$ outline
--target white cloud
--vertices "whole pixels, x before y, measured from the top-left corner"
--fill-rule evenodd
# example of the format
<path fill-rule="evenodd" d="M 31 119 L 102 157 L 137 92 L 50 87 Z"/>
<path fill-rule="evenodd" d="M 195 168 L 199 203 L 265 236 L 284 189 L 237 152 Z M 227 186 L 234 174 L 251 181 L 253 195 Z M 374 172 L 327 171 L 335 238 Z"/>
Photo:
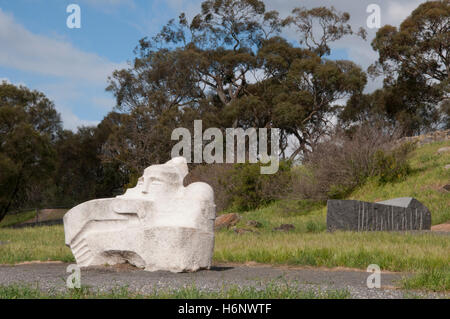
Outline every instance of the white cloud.
<path fill-rule="evenodd" d="M 68 129 L 73 131 L 77 131 L 77 128 L 81 126 L 95 126 L 99 124 L 99 121 L 92 121 L 80 119 L 79 117 L 74 114 L 70 108 L 66 107 L 59 106 L 57 111 L 61 114 L 61 118 L 63 122 L 65 130 L 66 129 Z"/>
<path fill-rule="evenodd" d="M 388 20 L 387 23 L 395 25 L 399 25 L 402 21 L 410 15 L 414 9 L 418 7 L 420 3 L 425 2 L 422 0 L 411 0 L 407 2 L 403 1 L 394 1 L 390 2 L 387 11 Z"/>
<path fill-rule="evenodd" d="M 85 94 L 86 86 L 79 82 L 75 81 L 65 80 L 66 81 L 54 82 L 43 82 L 33 88 L 44 93 L 48 98 L 54 102 L 56 110 L 60 113 L 64 129 L 76 131 L 79 126 L 84 126 L 97 125 L 100 121 L 95 121 L 82 119 L 75 114 L 74 111 L 76 107 L 69 107 L 69 105 L 76 105 L 79 103 L 83 103 L 83 98 Z"/>
<path fill-rule="evenodd" d="M 26 29 L 21 25 L 15 22 L 12 16 L 7 14 L 0 9 L 0 42 L 2 45 L 0 52 L 0 65 L 6 67 L 39 74 L 55 76 L 80 80 L 98 84 L 106 82 L 107 77 L 116 69 L 126 65 L 113 63 L 95 54 L 81 51 L 68 42 L 53 39 L 45 36 L 34 34 Z"/>
<path fill-rule="evenodd" d="M 76 48 L 72 44 L 60 37 L 55 36 L 51 38 L 46 36 L 34 34 L 15 21 L 13 17 L 0 9 L 0 41 L 1 45 L 0 56 L 0 66 L 35 74 L 45 80 L 29 89 L 36 89 L 44 93 L 55 102 L 55 107 L 62 117 L 64 128 L 74 130 L 79 126 L 86 125 L 97 125 L 98 121 L 84 120 L 73 113 L 74 107 L 87 98 L 85 94 L 90 94 L 94 97 L 87 96 L 92 102 L 92 106 L 104 109 L 110 100 L 105 95 L 106 78 L 115 70 L 126 67 L 126 63 L 114 63 L 95 54 L 86 52 Z M 101 0 L 100 2 L 115 4 L 126 1 L 114 0 Z M 56 81 L 51 77 L 57 77 Z M 99 93 L 95 93 L 97 87 Z M 3 78 L 10 83 L 9 79 Z"/>
<path fill-rule="evenodd" d="M 307 8 L 311 8 L 321 6 L 329 7 L 334 6 L 338 11 L 345 12 L 349 12 L 351 16 L 350 23 L 355 31 L 364 26 L 368 32 L 367 42 L 355 36 L 347 37 L 332 44 L 332 49 L 343 49 L 348 53 L 348 58 L 360 66 L 365 70 L 378 59 L 378 54 L 371 48 L 371 43 L 376 34 L 377 29 L 368 29 L 366 25 L 366 20 L 369 15 L 366 11 L 368 5 L 374 3 L 378 4 L 381 9 L 381 25 L 389 24 L 397 26 L 417 7 L 427 0 L 398 0 L 394 1 L 386 0 L 380 0 L 376 1 L 370 0 L 362 0 L 358 1 L 350 0 L 303 0 L 300 2 L 293 2 L 289 0 L 265 0 L 267 9 L 272 10 L 276 10 L 280 12 L 280 16 L 284 17 L 290 14 L 293 8 L 303 6 Z M 370 92 L 382 86 L 382 77 L 375 80 L 370 79 L 366 88 L 366 92 Z M 287 30 L 284 35 L 289 38 L 297 40 L 294 30 Z"/>

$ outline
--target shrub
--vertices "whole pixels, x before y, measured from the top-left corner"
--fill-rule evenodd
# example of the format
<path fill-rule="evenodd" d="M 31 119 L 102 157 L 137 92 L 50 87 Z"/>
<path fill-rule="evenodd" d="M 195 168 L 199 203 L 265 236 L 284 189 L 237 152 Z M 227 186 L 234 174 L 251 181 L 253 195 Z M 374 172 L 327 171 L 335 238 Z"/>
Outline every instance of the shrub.
<path fill-rule="evenodd" d="M 350 133 L 340 130 L 336 131 L 330 138 L 315 145 L 310 153 L 305 156 L 304 164 L 301 169 L 296 170 L 296 177 L 293 182 L 293 191 L 301 197 L 321 200 L 331 198 L 343 198 L 356 187 L 362 185 L 368 178 L 373 176 L 379 178 L 380 182 L 392 182 L 405 177 L 410 170 L 407 160 L 407 154 L 413 149 L 411 144 L 395 147 L 398 135 L 376 127 L 359 127 Z"/>
<path fill-rule="evenodd" d="M 287 193 L 291 190 L 290 186 L 291 184 L 290 163 L 281 161 L 278 172 L 272 175 L 264 175 L 260 173 L 260 168 L 262 164 L 258 163 L 254 164 L 249 163 L 241 164 L 219 164 L 199 165 L 194 168 L 185 179 L 186 184 L 198 181 L 206 182 L 214 188 L 216 207 L 218 212 L 228 209 L 240 211 L 250 210 L 269 203 Z"/>
<path fill-rule="evenodd" d="M 228 190 L 231 197 L 231 207 L 236 210 L 241 211 L 251 210 L 261 206 L 266 205 L 290 191 L 291 178 L 290 171 L 290 163 L 281 161 L 278 172 L 272 175 L 264 175 L 260 173 L 260 168 L 262 164 L 252 164 L 248 163 L 242 164 L 236 164 L 231 172 L 231 184 Z"/>
<path fill-rule="evenodd" d="M 399 148 L 392 151 L 390 153 L 382 150 L 378 150 L 375 154 L 374 159 L 375 170 L 374 175 L 378 178 L 380 183 L 397 182 L 395 181 L 403 180 L 410 173 L 411 169 L 409 164 L 406 159 L 409 147 L 404 145 Z"/>

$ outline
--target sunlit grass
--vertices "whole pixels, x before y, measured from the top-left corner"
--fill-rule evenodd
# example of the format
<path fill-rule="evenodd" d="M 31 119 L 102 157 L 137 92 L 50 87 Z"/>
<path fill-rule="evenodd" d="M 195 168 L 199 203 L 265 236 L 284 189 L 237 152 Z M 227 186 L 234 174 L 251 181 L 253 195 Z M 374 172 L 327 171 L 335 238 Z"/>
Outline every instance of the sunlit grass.
<path fill-rule="evenodd" d="M 7 243 L 0 245 L 0 264 L 12 264 L 27 261 L 49 261 L 47 260 L 70 262 L 75 260 L 69 248 L 65 246 L 64 239 L 64 228 L 60 225 L 55 226 L 45 226 L 28 228 L 14 229 L 0 229 L 0 241 Z"/>
<path fill-rule="evenodd" d="M 401 287 L 405 289 L 417 289 L 433 291 L 450 291 L 450 272 L 433 269 L 434 270 L 422 271 L 415 275 L 411 277 L 405 278 L 401 280 Z"/>
<path fill-rule="evenodd" d="M 444 271 L 450 272 L 450 241 L 448 236 L 442 236 L 429 233 L 425 234 L 418 234 L 378 232 L 358 233 L 351 232 L 319 233 L 312 234 L 304 233 L 283 233 L 245 234 L 237 236 L 230 232 L 219 232 L 216 237 L 215 253 L 214 257 L 216 261 L 245 263 L 251 261 L 260 263 L 275 264 L 302 265 L 332 267 L 347 267 L 365 269 L 371 264 L 378 264 L 382 270 L 397 271 L 409 271 L 414 272 L 422 270 L 438 269 Z"/>
<path fill-rule="evenodd" d="M 108 291 L 100 291 L 82 287 L 79 289 L 67 289 L 63 291 L 52 290 L 44 291 L 35 286 L 18 285 L 0 286 L 0 299 L 93 299 L 158 299 L 345 299 L 350 298 L 350 294 L 347 289 L 333 290 L 303 290 L 297 287 L 280 285 L 273 283 L 260 288 L 254 287 L 243 287 L 233 286 L 216 290 L 209 290 L 200 289 L 194 286 L 179 288 L 175 289 L 155 290 L 145 294 L 133 291 L 125 287 L 117 287 Z"/>

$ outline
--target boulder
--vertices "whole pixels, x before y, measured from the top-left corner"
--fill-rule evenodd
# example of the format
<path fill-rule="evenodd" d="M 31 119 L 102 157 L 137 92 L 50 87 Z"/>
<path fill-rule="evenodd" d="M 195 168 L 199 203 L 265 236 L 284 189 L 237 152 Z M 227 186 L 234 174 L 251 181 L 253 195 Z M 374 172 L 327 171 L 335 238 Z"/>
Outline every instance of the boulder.
<path fill-rule="evenodd" d="M 443 168 L 446 170 L 450 170 L 450 164 L 448 164 Z"/>
<path fill-rule="evenodd" d="M 427 208 L 421 203 L 415 199 L 410 197 L 405 197 L 374 203 L 352 200 L 328 200 L 327 205 L 327 227 L 328 231 L 340 230 L 357 231 L 395 231 L 418 230 L 430 230 L 431 226 L 431 214 Z"/>
<path fill-rule="evenodd" d="M 185 158 L 177 157 L 161 165 L 154 165 L 146 168 L 136 187 L 127 190 L 123 195 L 112 198 L 91 200 L 72 208 L 64 217 L 65 242 L 71 249 L 78 265 L 82 267 L 101 265 L 112 265 L 126 263 L 151 271 L 163 270 L 175 272 L 192 271 L 211 267 L 214 245 L 214 230 L 215 210 L 213 190 L 207 183 L 193 183 L 184 188 L 183 180 L 189 171 Z"/>
<path fill-rule="evenodd" d="M 234 226 L 238 223 L 240 219 L 240 215 L 236 213 L 228 213 L 230 214 L 225 214 L 217 217 L 215 221 L 215 229 L 218 230 L 224 228 L 228 228 L 232 226 Z"/>

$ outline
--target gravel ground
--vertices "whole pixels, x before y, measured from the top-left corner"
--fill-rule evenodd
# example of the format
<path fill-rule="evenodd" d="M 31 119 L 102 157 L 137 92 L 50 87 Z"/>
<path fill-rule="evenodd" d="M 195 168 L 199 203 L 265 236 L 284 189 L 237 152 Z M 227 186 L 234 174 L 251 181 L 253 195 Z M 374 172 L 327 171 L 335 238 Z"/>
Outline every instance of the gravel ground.
<path fill-rule="evenodd" d="M 247 287 L 245 286 L 261 287 L 268 283 L 289 283 L 306 290 L 315 289 L 325 290 L 332 289 L 347 289 L 353 298 L 409 298 L 414 297 L 437 298 L 448 298 L 450 295 L 412 291 L 405 291 L 395 288 L 397 280 L 406 274 L 392 273 L 381 273 L 381 289 L 368 289 L 366 285 L 368 273 L 360 271 L 341 269 L 334 270 L 264 266 L 260 265 L 239 265 L 226 264 L 217 265 L 210 270 L 205 270 L 193 273 L 147 272 L 126 265 L 110 267 L 89 267 L 81 270 L 81 281 L 82 285 L 104 291 L 113 288 L 124 286 L 142 293 L 152 292 L 156 289 L 170 289 L 194 286 L 200 289 L 209 290 L 219 290 L 229 286 Z M 26 284 L 38 284 L 41 289 L 65 289 L 65 281 L 68 275 L 66 271 L 68 264 L 60 263 L 33 263 L 12 266 L 0 265 L 0 285 L 7 285 L 15 283 Z"/>

